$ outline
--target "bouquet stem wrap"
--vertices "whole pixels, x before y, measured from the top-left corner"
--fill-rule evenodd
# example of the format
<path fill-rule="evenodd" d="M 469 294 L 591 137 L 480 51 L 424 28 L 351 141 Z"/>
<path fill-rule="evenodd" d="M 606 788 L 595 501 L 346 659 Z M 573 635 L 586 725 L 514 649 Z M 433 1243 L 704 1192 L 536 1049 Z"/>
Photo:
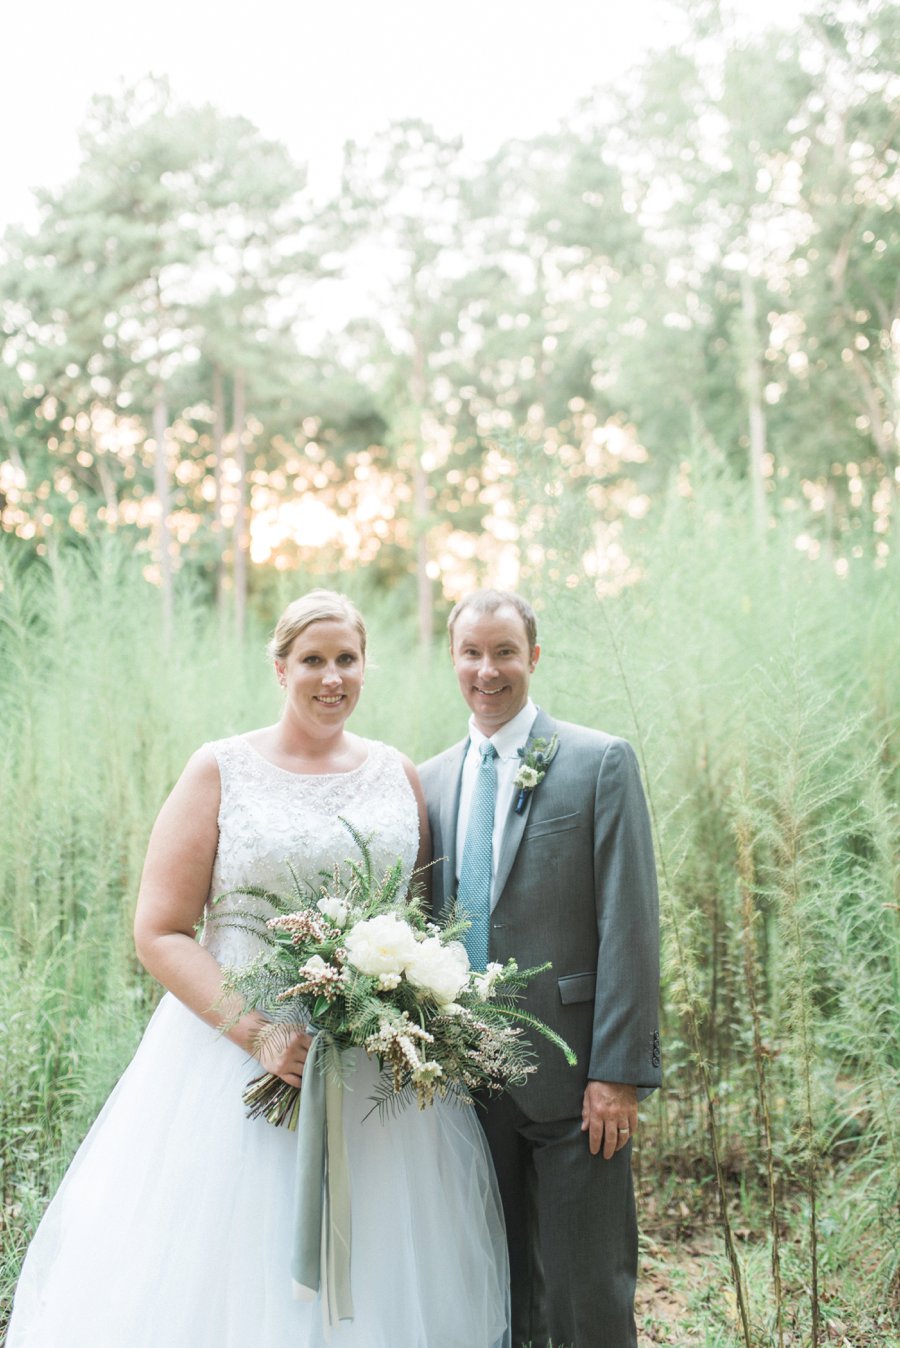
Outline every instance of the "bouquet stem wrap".
<path fill-rule="evenodd" d="M 314 1036 L 304 1068 L 297 1132 L 297 1152 L 295 1225 L 292 1270 L 295 1298 L 311 1299 L 321 1291 L 323 1315 L 329 1327 L 354 1317 L 350 1280 L 351 1242 L 351 1214 L 349 1166 L 343 1127 L 343 1085 L 337 1072 L 326 1070 L 326 1054 L 336 1051 L 331 1035 L 320 1032 Z"/>

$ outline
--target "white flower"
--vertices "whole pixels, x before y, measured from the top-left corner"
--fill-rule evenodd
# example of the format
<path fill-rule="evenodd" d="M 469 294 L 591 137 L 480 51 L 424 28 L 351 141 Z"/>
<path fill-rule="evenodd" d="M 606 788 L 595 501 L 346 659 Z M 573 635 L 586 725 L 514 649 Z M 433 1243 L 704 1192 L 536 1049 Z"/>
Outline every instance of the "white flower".
<path fill-rule="evenodd" d="M 329 974 L 335 973 L 334 969 L 324 961 L 322 957 L 318 955 L 312 955 L 300 968 L 299 973 L 304 974 L 310 977 L 320 976 L 324 973 Z"/>
<path fill-rule="evenodd" d="M 443 946 L 437 936 L 431 936 L 417 944 L 412 957 L 407 963 L 406 974 L 411 983 L 431 994 L 440 1005 L 454 1002 L 458 994 L 467 982 L 469 969 L 468 956 L 461 942 L 450 942 Z"/>
<path fill-rule="evenodd" d="M 529 791 L 535 789 L 543 779 L 544 773 L 529 765 L 525 764 L 519 768 L 515 778 L 515 784 L 522 789 Z"/>
<path fill-rule="evenodd" d="M 396 988 L 400 984 L 402 975 L 399 973 L 385 973 L 378 976 L 377 987 L 379 991 L 390 991 Z"/>
<path fill-rule="evenodd" d="M 427 1060 L 414 1070 L 412 1074 L 413 1080 L 417 1082 L 426 1082 L 436 1080 L 444 1075 L 443 1067 L 436 1060 Z"/>
<path fill-rule="evenodd" d="M 502 964 L 495 962 L 489 962 L 484 973 L 473 974 L 472 981 L 477 996 L 484 1001 L 489 1000 L 493 995 L 496 982 L 503 969 Z"/>
<path fill-rule="evenodd" d="M 397 1035 L 396 1043 L 407 1063 L 414 1073 L 422 1068 L 423 1064 L 412 1038 L 407 1035 Z"/>
<path fill-rule="evenodd" d="M 346 925 L 349 911 L 347 903 L 337 898 L 326 896 L 318 900 L 317 907 L 328 920 L 335 926 L 341 929 Z"/>
<path fill-rule="evenodd" d="M 348 961 L 363 973 L 378 976 L 402 974 L 409 960 L 415 955 L 417 944 L 412 930 L 409 925 L 392 914 L 381 914 L 356 924 L 347 935 L 345 943 Z"/>

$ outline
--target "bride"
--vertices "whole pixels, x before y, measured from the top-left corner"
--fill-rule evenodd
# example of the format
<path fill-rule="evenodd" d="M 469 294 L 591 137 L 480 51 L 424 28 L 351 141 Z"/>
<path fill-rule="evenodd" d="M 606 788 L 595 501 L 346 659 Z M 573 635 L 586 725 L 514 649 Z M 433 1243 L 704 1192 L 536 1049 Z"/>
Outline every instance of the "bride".
<path fill-rule="evenodd" d="M 279 620 L 269 649 L 285 699 L 277 724 L 203 746 L 194 754 L 161 811 L 151 835 L 137 906 L 134 937 L 141 962 L 167 989 L 136 1054 L 81 1147 L 31 1243 L 19 1282 L 6 1348 L 316 1348 L 326 1342 L 340 1348 L 501 1348 L 507 1344 L 507 1267 L 501 1211 L 489 1158 L 474 1111 L 446 1102 L 382 1117 L 371 1109 L 377 1068 L 360 1052 L 345 1087 L 343 1116 L 352 1187 L 352 1318 L 327 1331 L 320 1304 L 293 1299 L 290 1269 L 297 1134 L 245 1116 L 241 1090 L 263 1068 L 299 1086 L 310 1042 L 306 1034 L 260 1048 L 261 1016 L 223 1004 L 222 967 L 244 963 L 256 953 L 256 939 L 237 922 L 201 922 L 210 899 L 247 884 L 285 890 L 291 867 L 312 883 L 348 855 L 344 817 L 370 841 L 374 864 L 383 871 L 400 856 L 407 870 L 429 858 L 429 836 L 421 791 L 413 766 L 390 746 L 360 738 L 344 728 L 363 690 L 366 635 L 361 615 L 344 596 L 319 589 L 291 603 Z M 235 914 L 262 901 L 231 894 L 215 911 Z"/>

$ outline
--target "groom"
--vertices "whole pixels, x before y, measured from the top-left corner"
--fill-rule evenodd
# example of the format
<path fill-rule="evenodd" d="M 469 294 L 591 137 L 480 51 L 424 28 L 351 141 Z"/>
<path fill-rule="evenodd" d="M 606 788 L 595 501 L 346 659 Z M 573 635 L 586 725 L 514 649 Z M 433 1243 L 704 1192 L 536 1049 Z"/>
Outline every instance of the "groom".
<path fill-rule="evenodd" d="M 529 682 L 539 657 L 534 611 L 513 592 L 483 590 L 461 599 L 448 619 L 451 655 L 463 697 L 471 710 L 468 737 L 420 767 L 437 862 L 432 879 L 436 913 L 455 897 L 473 923 L 466 937 L 473 966 L 515 958 L 522 969 L 552 960 L 552 969 L 532 979 L 521 1004 L 562 1034 L 578 1055 L 578 1066 L 569 1068 L 559 1050 L 535 1035 L 539 1068 L 526 1085 L 488 1102 L 482 1116 L 502 1195 L 510 1253 L 514 1348 L 620 1348 L 637 1345 L 633 1306 L 637 1259 L 637 1235 L 630 1160 L 638 1097 L 659 1084 L 657 892 L 650 826 L 635 755 L 625 740 L 554 719 L 530 701 Z M 586 664 L 581 676 L 595 677 Z"/>

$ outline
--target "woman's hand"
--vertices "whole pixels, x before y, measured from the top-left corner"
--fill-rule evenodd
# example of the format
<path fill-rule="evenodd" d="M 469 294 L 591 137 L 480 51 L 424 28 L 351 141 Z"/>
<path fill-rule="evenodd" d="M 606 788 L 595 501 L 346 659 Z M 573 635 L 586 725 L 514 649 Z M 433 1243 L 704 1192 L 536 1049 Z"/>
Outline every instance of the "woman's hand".
<path fill-rule="evenodd" d="M 299 1088 L 312 1037 L 304 1031 L 287 1029 L 268 1024 L 257 1037 L 253 1052 L 264 1069 L 278 1076 L 291 1086 Z"/>

